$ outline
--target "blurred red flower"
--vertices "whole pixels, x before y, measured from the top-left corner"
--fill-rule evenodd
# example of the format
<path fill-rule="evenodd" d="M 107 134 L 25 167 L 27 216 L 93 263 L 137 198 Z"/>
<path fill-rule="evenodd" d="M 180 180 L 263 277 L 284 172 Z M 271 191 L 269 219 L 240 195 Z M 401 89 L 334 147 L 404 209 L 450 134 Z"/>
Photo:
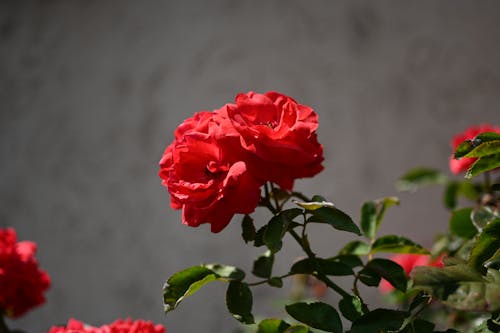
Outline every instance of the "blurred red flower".
<path fill-rule="evenodd" d="M 53 326 L 47 333 L 166 333 L 166 330 L 163 325 L 153 323 L 149 321 L 139 320 L 133 320 L 129 318 L 124 320 L 119 319 L 110 324 L 106 324 L 100 327 L 95 327 L 87 325 L 80 321 L 73 319 L 69 320 L 66 326 Z"/>

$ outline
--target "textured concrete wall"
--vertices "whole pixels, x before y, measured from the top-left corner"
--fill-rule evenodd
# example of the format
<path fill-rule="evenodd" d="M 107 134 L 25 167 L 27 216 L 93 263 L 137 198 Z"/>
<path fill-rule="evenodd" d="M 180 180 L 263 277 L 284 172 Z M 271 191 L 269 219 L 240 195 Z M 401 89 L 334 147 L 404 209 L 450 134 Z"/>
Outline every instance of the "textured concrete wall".
<path fill-rule="evenodd" d="M 156 175 L 157 163 L 177 124 L 196 111 L 215 108 L 232 100 L 236 92 L 278 90 L 314 107 L 320 115 L 319 139 L 325 146 L 326 170 L 315 179 L 299 181 L 296 188 L 324 195 L 357 218 L 361 201 L 397 193 L 393 188 L 394 179 L 412 166 L 425 165 L 446 170 L 450 137 L 472 123 L 499 122 L 500 88 L 500 2 L 300 1 L 225 1 L 71 1 L 1 2 L 0 13 L 0 224 L 15 226 L 21 238 L 38 242 L 40 264 L 51 274 L 53 283 L 46 305 L 11 324 L 39 333 L 73 316 L 97 325 L 124 316 L 140 317 L 165 323 L 171 332 L 229 332 L 238 324 L 226 313 L 222 286 L 209 286 L 166 318 L 162 316 L 161 289 L 165 277 L 177 270 L 204 261 L 217 261 L 249 268 L 258 251 L 242 244 L 238 220 L 221 233 L 213 236 L 206 227 L 194 229 L 181 226 L 179 212 L 169 209 L 167 194 Z M 447 215 L 440 205 L 441 191 L 432 188 L 413 195 L 401 195 L 402 205 L 390 211 L 382 232 L 402 232 L 428 245 L 434 233 L 446 228 Z M 320 254 L 333 254 L 346 238 L 319 226 L 311 235 Z M 278 268 L 284 268 L 300 251 L 290 242 L 279 259 Z M 256 314 L 279 314 L 267 299 L 259 303 Z M 268 295 L 267 288 L 256 288 L 256 299 Z"/>

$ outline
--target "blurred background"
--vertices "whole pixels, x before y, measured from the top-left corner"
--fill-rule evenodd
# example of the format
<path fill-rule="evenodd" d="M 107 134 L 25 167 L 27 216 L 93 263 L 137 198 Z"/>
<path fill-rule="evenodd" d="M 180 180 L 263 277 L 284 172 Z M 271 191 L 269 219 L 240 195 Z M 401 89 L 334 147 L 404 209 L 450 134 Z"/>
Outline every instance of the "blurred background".
<path fill-rule="evenodd" d="M 165 279 L 179 269 L 205 262 L 221 262 L 250 270 L 254 258 L 263 251 L 242 243 L 239 216 L 220 234 L 211 234 L 207 225 L 194 229 L 180 224 L 180 212 L 169 209 L 169 196 L 157 176 L 158 162 L 177 125 L 198 110 L 212 110 L 232 101 L 237 92 L 277 90 L 313 107 L 320 117 L 319 138 L 325 149 L 325 170 L 313 179 L 298 180 L 296 188 L 309 194 L 320 193 L 357 219 L 362 201 L 397 194 L 403 202 L 389 211 L 380 233 L 401 233 L 429 246 L 435 234 L 447 228 L 448 215 L 441 203 L 441 188 L 427 188 L 414 194 L 396 193 L 394 181 L 413 166 L 429 166 L 447 172 L 451 137 L 472 124 L 500 122 L 500 2 L 432 1 L 407 2 L 389 1 L 61 1 L 1 1 L 0 10 L 0 226 L 15 226 L 19 239 L 37 241 L 39 263 L 52 277 L 52 286 L 47 295 L 47 303 L 9 325 L 33 332 L 46 332 L 51 325 L 65 323 L 71 316 L 97 326 L 124 317 L 149 319 L 166 325 L 169 332 L 232 332 L 239 324 L 225 311 L 224 284 L 210 284 L 165 317 L 162 311 L 162 286 Z M 254 313 L 259 316 L 283 316 L 274 298 L 285 299 L 289 290 L 270 290 L 270 286 L 254 288 Z M 350 236 L 319 226 L 311 229 L 311 239 L 319 255 L 334 255 Z M 274 270 L 282 273 L 301 252 L 288 238 Z M 381 301 L 376 291 L 369 291 L 371 305 Z M 258 225 L 268 216 L 257 211 Z"/>

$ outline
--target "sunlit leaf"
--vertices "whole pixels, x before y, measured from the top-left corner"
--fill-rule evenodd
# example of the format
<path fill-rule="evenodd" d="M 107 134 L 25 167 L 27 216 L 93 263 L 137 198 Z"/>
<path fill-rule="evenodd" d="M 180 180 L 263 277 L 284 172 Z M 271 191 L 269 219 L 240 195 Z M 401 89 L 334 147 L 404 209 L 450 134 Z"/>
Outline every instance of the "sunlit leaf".
<path fill-rule="evenodd" d="M 465 178 L 469 179 L 483 173 L 500 167 L 500 153 L 489 155 L 477 159 L 467 171 L 465 177 Z"/>
<path fill-rule="evenodd" d="M 387 235 L 379 238 L 373 243 L 371 251 L 373 253 L 383 252 L 386 253 L 402 253 L 425 254 L 430 254 L 427 250 L 420 245 L 404 237 L 399 236 L 395 235 Z"/>
<path fill-rule="evenodd" d="M 280 319 L 264 319 L 259 323 L 257 333 L 284 333 L 287 328 L 291 326 L 290 325 L 284 321 Z"/>
<path fill-rule="evenodd" d="M 339 255 L 358 255 L 356 256 L 368 255 L 370 251 L 370 245 L 362 241 L 352 241 L 348 243 L 339 251 Z"/>

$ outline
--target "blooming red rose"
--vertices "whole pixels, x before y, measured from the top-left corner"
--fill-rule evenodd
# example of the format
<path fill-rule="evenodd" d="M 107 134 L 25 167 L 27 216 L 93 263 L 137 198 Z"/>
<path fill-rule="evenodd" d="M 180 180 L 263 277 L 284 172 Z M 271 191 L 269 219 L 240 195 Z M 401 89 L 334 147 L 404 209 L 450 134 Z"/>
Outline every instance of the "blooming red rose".
<path fill-rule="evenodd" d="M 74 319 L 69 320 L 66 326 L 55 326 L 50 329 L 48 333 L 77 333 L 75 332 L 84 333 L 166 333 L 164 326 L 159 324 L 154 324 L 150 321 L 138 320 L 134 320 L 130 319 L 123 320 L 119 319 L 112 323 L 97 327 L 86 325 L 82 322 Z"/>
<path fill-rule="evenodd" d="M 248 159 L 251 170 L 264 181 L 269 181 L 279 184 L 282 188 L 291 190 L 295 179 L 313 176 L 322 170 L 323 152 L 323 146 L 318 143 L 316 131 L 318 124 L 318 117 L 312 108 L 298 103 L 291 98 L 276 92 L 268 92 L 264 94 L 250 93 L 236 95 L 236 104 L 230 104 L 226 106 L 228 116 L 233 126 L 240 135 L 241 146 L 247 151 L 251 153 Z"/>
<path fill-rule="evenodd" d="M 467 140 L 471 140 L 481 133 L 486 132 L 491 132 L 500 133 L 500 127 L 493 126 L 488 124 L 481 125 L 475 126 L 470 127 L 462 133 L 455 135 L 452 140 L 451 144 L 453 151 L 463 142 Z M 452 173 L 457 174 L 467 171 L 472 164 L 476 161 L 476 158 L 465 158 L 455 159 L 453 153 L 450 158 L 449 163 L 450 169 Z"/>
<path fill-rule="evenodd" d="M 10 228 L 0 229 L 0 311 L 13 318 L 17 318 L 32 308 L 45 302 L 44 292 L 47 290 L 50 284 L 50 279 L 47 273 L 39 269 L 37 261 L 35 257 L 36 247 L 35 243 L 26 241 L 22 242 L 17 242 L 17 237 L 14 229 Z"/>
<path fill-rule="evenodd" d="M 408 277 L 411 272 L 415 267 L 420 266 L 424 266 L 443 267 L 442 256 L 432 261 L 430 255 L 408 254 L 399 254 L 389 258 L 393 261 L 401 266 L 405 272 Z M 386 279 L 382 279 L 379 285 L 380 290 L 385 293 L 392 291 L 394 288 Z"/>
<path fill-rule="evenodd" d="M 193 227 L 205 223 L 210 223 L 212 232 L 220 232 L 230 221 L 234 214 L 238 213 L 247 214 L 253 212 L 259 202 L 261 182 L 256 179 L 249 171 L 247 163 L 243 157 L 244 151 L 239 144 L 239 135 L 231 126 L 227 118 L 221 115 L 224 111 L 198 113 L 181 124 L 175 132 L 174 142 L 167 147 L 160 162 L 160 170 L 159 174 L 171 195 L 171 206 L 175 209 L 183 209 L 183 223 Z"/>

